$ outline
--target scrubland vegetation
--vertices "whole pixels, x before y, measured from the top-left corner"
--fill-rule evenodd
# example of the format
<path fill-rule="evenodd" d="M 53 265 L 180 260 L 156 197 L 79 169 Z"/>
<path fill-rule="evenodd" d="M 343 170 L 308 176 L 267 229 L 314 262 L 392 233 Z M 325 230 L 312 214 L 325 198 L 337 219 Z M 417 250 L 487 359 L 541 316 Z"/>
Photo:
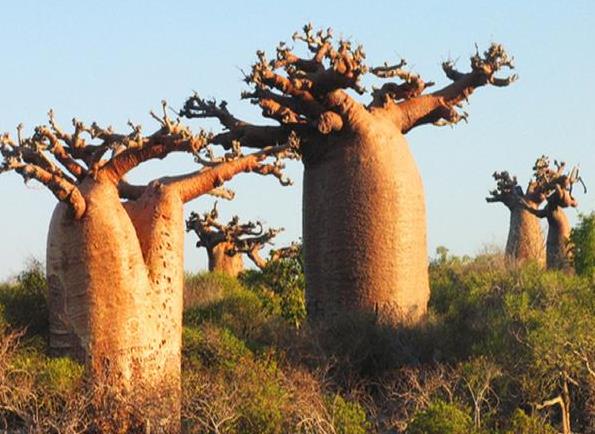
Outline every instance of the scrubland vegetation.
<path fill-rule="evenodd" d="M 418 433 L 487 433 L 510 434 L 556 433 L 568 422 L 574 432 L 595 432 L 595 258 L 594 253 L 595 215 L 584 216 L 574 232 L 576 275 L 542 270 L 531 264 L 520 267 L 508 267 L 502 253 L 484 253 L 473 258 L 452 256 L 442 247 L 430 266 L 432 296 L 426 321 L 412 328 L 380 326 L 371 318 L 339 319 L 323 328 L 305 323 L 304 282 L 300 260 L 288 259 L 271 263 L 262 271 L 247 271 L 237 279 L 216 273 L 186 275 L 183 344 L 183 425 L 185 432 L 268 433 L 302 432 L 335 433 L 393 432 Z M 34 263 L 11 282 L 3 284 L 0 291 L 0 428 L 21 432 L 87 432 L 98 422 L 91 414 L 83 366 L 67 358 L 50 358 L 47 353 L 47 323 L 46 284 L 40 264 Z"/>

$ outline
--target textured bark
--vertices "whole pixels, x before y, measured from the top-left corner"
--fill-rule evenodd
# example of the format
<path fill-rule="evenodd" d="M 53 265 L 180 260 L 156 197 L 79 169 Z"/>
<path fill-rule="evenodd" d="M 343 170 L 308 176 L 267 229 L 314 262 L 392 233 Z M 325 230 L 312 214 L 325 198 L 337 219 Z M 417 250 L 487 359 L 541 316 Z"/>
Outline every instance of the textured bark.
<path fill-rule="evenodd" d="M 308 313 L 314 320 L 346 314 L 360 312 L 376 314 L 381 318 L 397 321 L 418 319 L 426 312 L 429 290 L 427 270 L 425 208 L 422 180 L 404 137 L 393 124 L 382 118 L 376 118 L 368 124 L 368 130 L 359 135 L 343 134 L 333 142 L 323 160 L 305 161 L 303 200 L 303 229 L 307 303 Z"/>
<path fill-rule="evenodd" d="M 165 432 L 179 431 L 182 297 L 183 275 L 183 219 L 181 201 L 149 189 L 134 206 L 121 205 L 117 190 L 112 183 L 86 179 L 80 187 L 87 204 L 87 211 L 82 219 L 76 221 L 63 204 L 59 204 L 54 213 L 48 238 L 47 269 L 50 292 L 50 346 L 55 353 L 72 355 L 87 362 L 95 382 L 108 381 L 113 389 L 123 395 L 122 405 L 142 408 L 142 421 Z"/>
<path fill-rule="evenodd" d="M 510 224 L 505 253 L 508 260 L 517 263 L 531 261 L 535 262 L 541 266 L 545 266 L 545 243 L 539 219 L 528 211 L 522 205 L 515 205 L 510 210 Z"/>
<path fill-rule="evenodd" d="M 223 242 L 216 245 L 211 249 L 207 249 L 208 255 L 208 266 L 210 271 L 220 272 L 231 276 L 236 277 L 244 270 L 244 262 L 241 254 L 236 254 L 230 255 L 226 252 L 233 248 L 233 244 L 231 243 Z"/>
<path fill-rule="evenodd" d="M 545 266 L 545 244 L 539 220 L 536 214 L 541 203 L 546 199 L 547 187 L 539 171 L 544 161 L 542 157 L 536 160 L 534 167 L 535 173 L 524 192 L 518 184 L 516 176 L 511 176 L 508 171 L 494 172 L 492 176 L 496 181 L 496 189 L 490 191 L 490 196 L 485 199 L 489 203 L 501 202 L 510 210 L 510 221 L 508 238 L 505 251 L 506 259 L 512 264 L 516 264 L 531 261 L 541 266 Z"/>
<path fill-rule="evenodd" d="M 572 268 L 570 239 L 571 227 L 567 217 L 563 209 L 559 207 L 556 207 L 547 214 L 548 227 L 547 242 L 547 269 L 571 270 Z"/>

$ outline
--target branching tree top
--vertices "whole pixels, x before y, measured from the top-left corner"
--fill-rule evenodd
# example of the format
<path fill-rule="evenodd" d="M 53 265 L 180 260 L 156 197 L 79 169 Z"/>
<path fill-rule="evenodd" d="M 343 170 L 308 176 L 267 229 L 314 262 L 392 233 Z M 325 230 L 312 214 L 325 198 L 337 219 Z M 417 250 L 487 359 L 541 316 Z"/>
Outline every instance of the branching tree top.
<path fill-rule="evenodd" d="M 577 207 L 577 202 L 573 195 L 573 186 L 577 183 L 581 184 L 585 193 L 588 192 L 580 174 L 579 166 L 574 166 L 566 173 L 567 167 L 565 162 L 554 160 L 554 167 L 551 166 L 549 158 L 543 155 L 536 163 L 534 167 L 534 180 L 545 193 L 549 208 L 562 207 L 560 208 Z"/>
<path fill-rule="evenodd" d="M 244 79 L 253 89 L 242 93 L 242 97 L 261 107 L 263 116 L 278 122 L 276 126 L 259 126 L 240 120 L 229 112 L 226 101 L 203 100 L 197 93 L 187 100 L 180 114 L 189 118 L 217 118 L 225 130 L 213 137 L 213 142 L 229 148 L 236 140 L 243 146 L 260 148 L 289 142 L 291 136 L 298 135 L 304 145 L 336 132 L 355 130 L 370 118 L 371 113 L 384 113 L 394 121 L 403 134 L 422 124 L 449 125 L 466 118 L 466 113 L 457 110 L 476 88 L 486 85 L 506 86 L 516 80 L 516 75 L 498 79 L 495 73 L 505 68 L 513 68 L 513 61 L 500 44 L 492 44 L 482 55 L 478 51 L 470 58 L 470 72 L 459 72 L 452 61 L 443 62 L 442 68 L 452 83 L 437 91 L 425 93 L 435 83 L 424 81 L 420 76 L 405 69 L 406 63 L 403 59 L 394 65 L 385 64 L 378 67 L 368 67 L 365 63 L 365 53 L 361 46 L 354 47 L 348 40 L 334 41 L 331 29 L 315 32 L 311 24 L 293 35 L 293 40 L 305 43 L 311 55 L 302 58 L 295 54 L 293 48 L 282 42 L 277 46 L 275 59 L 269 60 L 263 51 L 256 52 L 258 59 Z M 372 90 L 372 100 L 367 106 L 355 100 L 347 91 L 352 90 L 360 94 L 367 93 L 360 80 L 368 72 L 382 79 L 397 79 Z"/>
<path fill-rule="evenodd" d="M 284 228 L 270 228 L 265 231 L 260 221 L 243 223 L 239 223 L 239 216 L 234 216 L 226 225 L 218 221 L 219 215 L 217 208 L 217 203 L 215 203 L 212 210 L 202 215 L 192 212 L 186 223 L 187 227 L 187 231 L 194 231 L 199 239 L 196 244 L 197 247 L 204 247 L 209 250 L 211 250 L 220 244 L 225 243 L 227 255 L 232 256 L 239 254 L 245 254 L 258 266 L 262 268 L 267 263 L 261 257 L 259 253 L 267 244 L 272 244 L 272 239 L 281 232 Z"/>
<path fill-rule="evenodd" d="M 546 200 L 564 207 L 576 206 L 576 202 L 572 194 L 573 184 L 579 182 L 585 187 L 579 172 L 578 166 L 574 166 L 569 173 L 565 175 L 566 163 L 555 160 L 552 168 L 548 156 L 541 156 L 536 161 L 533 167 L 533 178 L 529 181 L 526 192 L 518 185 L 517 176 L 511 176 L 508 171 L 494 172 L 493 177 L 496 181 L 496 189 L 490 191 L 490 196 L 486 198 L 486 202 L 501 202 L 510 208 L 527 202 L 531 202 L 537 205 Z"/>
<path fill-rule="evenodd" d="M 144 135 L 141 126 L 129 122 L 131 131 L 127 133 L 117 133 L 110 127 L 104 128 L 95 123 L 89 126 L 76 119 L 72 120 L 73 132 L 67 132 L 59 126 L 52 111 L 49 112 L 49 124 L 36 127 L 32 136 L 23 138 L 23 127 L 19 124 L 16 140 L 7 133 L 0 136 L 1 172 L 14 171 L 20 174 L 26 182 L 33 179 L 45 185 L 58 199 L 70 205 L 77 220 L 84 215 L 86 206 L 85 199 L 80 187 L 88 179 L 107 181 L 117 185 L 122 198 L 135 199 L 141 196 L 146 186 L 132 186 L 125 181 L 125 175 L 135 167 L 150 159 L 162 159 L 174 151 L 192 154 L 200 167 L 197 171 L 184 175 L 159 179 L 160 183 L 168 185 L 177 190 L 184 202 L 209 192 L 217 196 L 230 198 L 234 193 L 218 187 L 239 172 L 251 172 L 275 176 L 284 186 L 291 182 L 283 175 L 284 159 L 296 155 L 289 144 L 278 147 L 263 147 L 260 151 L 246 155 L 242 153 L 238 142 L 230 142 L 229 151 L 221 155 L 216 154 L 210 146 L 215 136 L 202 130 L 195 134 L 178 119 L 171 119 L 167 113 L 167 104 L 163 102 L 163 114 L 150 113 L 159 124 L 159 128 L 151 135 Z"/>

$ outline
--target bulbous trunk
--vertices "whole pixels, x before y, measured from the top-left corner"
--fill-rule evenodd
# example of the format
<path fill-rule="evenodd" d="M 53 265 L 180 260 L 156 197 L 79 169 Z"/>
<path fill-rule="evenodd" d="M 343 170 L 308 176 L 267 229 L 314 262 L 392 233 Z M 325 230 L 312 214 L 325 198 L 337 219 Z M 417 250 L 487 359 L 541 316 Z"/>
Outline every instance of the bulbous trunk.
<path fill-rule="evenodd" d="M 511 207 L 509 233 L 505 253 L 508 260 L 516 263 L 520 263 L 528 261 L 533 261 L 541 266 L 545 266 L 545 241 L 541 230 L 539 218 L 525 209 L 522 205 Z"/>
<path fill-rule="evenodd" d="M 356 134 L 342 134 L 328 144 L 328 150 L 322 158 L 305 159 L 303 199 L 303 227 L 307 307 L 310 318 L 317 319 L 360 313 L 377 315 L 379 319 L 393 322 L 416 321 L 426 312 L 429 293 L 425 206 L 422 180 L 405 138 L 392 122 L 374 118 L 374 122 L 363 132 Z"/>
<path fill-rule="evenodd" d="M 557 207 L 547 215 L 548 224 L 547 245 L 547 269 L 553 269 L 570 271 L 572 269 L 571 258 L 570 237 L 571 227 L 566 215 L 562 208 Z"/>
<path fill-rule="evenodd" d="M 96 400 L 103 400 L 120 395 L 123 402 L 112 402 L 111 415 L 100 413 L 105 404 L 98 405 L 99 419 L 97 423 L 105 428 L 112 423 L 127 425 L 131 412 L 154 432 L 175 432 L 179 430 L 180 395 L 180 362 L 183 276 L 183 233 L 184 224 L 181 201 L 158 190 L 150 191 L 133 204 L 121 204 L 116 187 L 111 183 L 86 179 L 80 187 L 87 203 L 86 213 L 82 219 L 74 220 L 64 205 L 58 205 L 53 215 L 48 239 L 47 270 L 50 293 L 50 346 L 54 352 L 72 355 L 87 362 L 94 385 L 98 386 Z M 112 416 L 120 420 L 107 420 Z"/>
<path fill-rule="evenodd" d="M 223 273 L 236 278 L 244 269 L 244 262 L 241 254 L 229 255 L 226 252 L 234 246 L 230 243 L 223 242 L 208 250 L 208 261 L 209 271 Z"/>

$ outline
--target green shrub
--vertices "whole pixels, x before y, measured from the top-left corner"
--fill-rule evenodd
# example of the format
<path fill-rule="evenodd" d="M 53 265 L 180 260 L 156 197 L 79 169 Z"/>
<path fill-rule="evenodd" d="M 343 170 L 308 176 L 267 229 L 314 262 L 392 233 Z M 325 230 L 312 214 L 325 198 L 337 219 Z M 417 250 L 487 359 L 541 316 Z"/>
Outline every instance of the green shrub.
<path fill-rule="evenodd" d="M 81 384 L 85 367 L 69 358 L 63 357 L 61 358 L 51 358 L 47 359 L 39 371 L 39 381 L 44 389 L 48 389 L 65 394 L 74 392 Z"/>
<path fill-rule="evenodd" d="M 237 279 L 223 273 L 215 272 L 203 272 L 196 274 L 186 274 L 184 286 L 184 308 L 185 310 L 208 305 L 220 300 L 225 296 L 242 290 L 242 285 Z"/>
<path fill-rule="evenodd" d="M 537 416 L 530 416 L 518 408 L 512 415 L 510 423 L 510 428 L 503 432 L 506 434 L 556 434 L 557 430 L 550 426 Z"/>
<path fill-rule="evenodd" d="M 471 418 L 468 414 L 456 405 L 447 403 L 443 401 L 435 401 L 428 408 L 416 414 L 407 429 L 407 434 L 470 434 L 475 432 Z"/>
<path fill-rule="evenodd" d="M 284 428 L 284 421 L 290 397 L 281 383 L 277 366 L 272 360 L 260 359 L 254 363 L 246 364 L 236 371 L 237 380 L 242 386 L 239 393 L 240 397 L 238 428 L 238 433 L 254 434 L 277 433 L 287 432 Z"/>
<path fill-rule="evenodd" d="M 250 288 L 258 293 L 262 293 L 266 294 L 271 292 L 278 297 L 280 308 L 280 314 L 293 325 L 297 327 L 303 322 L 306 317 L 305 296 L 305 281 L 302 258 L 300 256 L 295 258 L 287 258 L 269 262 L 263 270 L 249 270 L 243 273 L 241 277 L 242 281 Z"/>
<path fill-rule="evenodd" d="M 252 355 L 250 351 L 243 342 L 233 335 L 229 330 L 219 328 L 209 323 L 205 323 L 200 328 L 190 327 L 184 327 L 183 332 L 183 352 L 185 360 L 196 366 L 233 368 L 243 359 Z"/>
<path fill-rule="evenodd" d="M 367 434 L 371 429 L 371 425 L 367 418 L 366 413 L 362 406 L 356 402 L 347 400 L 337 394 L 326 399 L 326 403 L 329 412 L 332 416 L 333 425 L 337 434 Z"/>
<path fill-rule="evenodd" d="M 573 388 L 573 408 L 581 417 L 574 422 L 578 429 L 588 423 L 587 406 L 589 377 L 583 358 L 595 348 L 595 336 L 592 332 L 595 327 L 595 290 L 592 280 L 557 272 L 545 272 L 534 265 L 508 269 L 479 256 L 476 260 L 433 263 L 431 270 L 432 297 L 429 303 L 434 326 L 430 334 L 433 338 L 434 360 L 458 363 L 477 358 L 485 358 L 502 373 L 494 384 L 495 392 L 500 398 L 500 418 L 519 407 L 524 407 L 560 393 L 564 375 L 568 375 L 578 383 Z"/>
<path fill-rule="evenodd" d="M 26 328 L 29 335 L 38 334 L 47 334 L 48 328 L 47 285 L 42 264 L 38 261 L 32 260 L 25 271 L 21 272 L 17 277 L 15 283 L 1 285 L 0 288 L 0 327 L 10 327 L 16 329 Z"/>
<path fill-rule="evenodd" d="M 226 291 L 222 298 L 217 301 L 187 310 L 184 314 L 184 321 L 186 325 L 197 326 L 207 321 L 229 330 L 239 338 L 247 342 L 253 349 L 266 342 L 270 342 L 277 331 L 276 316 L 266 308 L 261 298 L 252 291 L 237 285 L 233 290 Z"/>
<path fill-rule="evenodd" d="M 572 229 L 571 236 L 571 240 L 573 247 L 574 263 L 575 269 L 578 274 L 593 278 L 595 281 L 595 211 L 590 214 L 580 216 L 578 224 Z"/>

